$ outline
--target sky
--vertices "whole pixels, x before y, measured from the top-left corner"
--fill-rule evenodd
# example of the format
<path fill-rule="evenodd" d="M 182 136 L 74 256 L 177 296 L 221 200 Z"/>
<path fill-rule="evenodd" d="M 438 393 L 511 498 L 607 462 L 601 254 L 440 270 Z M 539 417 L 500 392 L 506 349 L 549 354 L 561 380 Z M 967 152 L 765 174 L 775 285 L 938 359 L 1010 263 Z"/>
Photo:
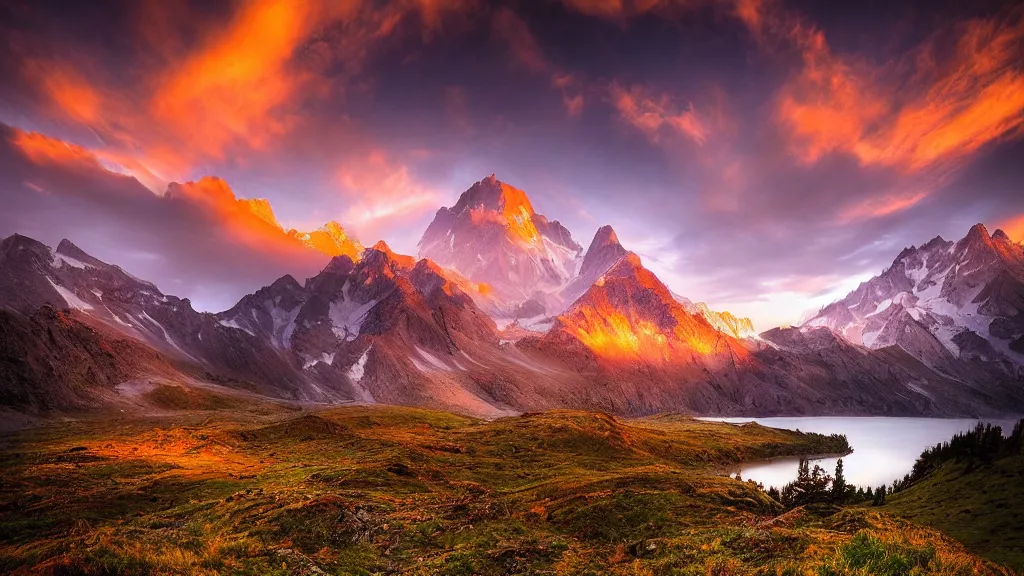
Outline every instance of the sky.
<path fill-rule="evenodd" d="M 611 223 L 624 244 L 677 293 L 753 319 L 758 330 L 791 323 L 883 270 L 903 248 L 936 237 L 958 240 L 977 221 L 1024 240 L 1024 8 L 1017 2 L 986 0 L 861 1 L 759 0 L 301 0 L 36 2 L 0 2 L 0 236 L 19 232 L 55 246 L 62 238 L 192 301 L 198 309 L 220 310 L 286 272 L 302 281 L 327 261 L 296 244 L 285 229 L 312 230 L 333 219 L 367 246 L 383 238 L 398 252 L 415 254 L 417 241 L 439 207 L 452 205 L 473 183 L 491 174 L 526 192 L 539 213 L 562 222 L 585 247 L 599 226 Z M 239 199 L 267 198 L 282 229 L 270 226 Z"/>

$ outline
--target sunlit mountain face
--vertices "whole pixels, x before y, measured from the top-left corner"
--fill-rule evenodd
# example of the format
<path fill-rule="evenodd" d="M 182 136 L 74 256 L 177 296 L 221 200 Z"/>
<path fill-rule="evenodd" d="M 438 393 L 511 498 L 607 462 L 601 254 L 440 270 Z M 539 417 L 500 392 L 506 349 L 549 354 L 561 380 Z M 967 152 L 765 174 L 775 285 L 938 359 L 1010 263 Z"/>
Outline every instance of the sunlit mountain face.
<path fill-rule="evenodd" d="M 913 316 L 931 296 L 916 277 L 906 296 L 885 295 L 903 305 L 878 312 L 845 296 L 892 264 L 894 255 L 937 236 L 956 242 L 976 223 L 985 223 L 996 246 L 1024 240 L 1021 194 L 1024 121 L 1024 11 L 1018 2 L 993 0 L 970 4 L 909 1 L 868 7 L 856 2 L 809 3 L 786 0 L 519 1 L 439 0 L 345 1 L 250 0 L 206 3 L 75 2 L 6 3 L 0 10 L 0 203 L 0 237 L 18 233 L 56 247 L 62 239 L 190 301 L 197 311 L 220 312 L 288 273 L 301 285 L 339 255 L 359 263 L 366 247 L 385 240 L 390 254 L 429 259 L 507 336 L 563 330 L 606 356 L 666 358 L 722 353 L 716 333 L 739 341 L 776 326 L 825 325 L 863 347 L 900 340 L 874 325 L 903 309 L 952 355 L 957 326 L 974 327 L 948 311 L 929 311 L 937 325 Z M 650 295 L 647 273 L 658 280 L 657 301 L 641 311 L 632 288 L 619 290 L 613 270 L 628 252 L 643 271 L 632 279 Z M 981 334 L 1001 355 L 1016 340 Z M 850 318 L 818 312 L 837 300 L 850 311 Z M 962 316 L 972 303 L 953 302 Z"/>

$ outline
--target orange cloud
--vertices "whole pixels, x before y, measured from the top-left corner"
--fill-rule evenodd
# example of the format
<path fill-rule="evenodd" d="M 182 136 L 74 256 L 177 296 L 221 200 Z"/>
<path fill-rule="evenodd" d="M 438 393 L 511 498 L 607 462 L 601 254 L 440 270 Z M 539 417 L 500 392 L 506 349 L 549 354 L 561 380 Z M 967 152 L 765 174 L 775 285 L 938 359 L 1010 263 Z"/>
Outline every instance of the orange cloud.
<path fill-rule="evenodd" d="M 313 251 L 329 256 L 345 254 L 356 260 L 362 251 L 362 246 L 347 234 L 339 224 L 331 222 L 312 232 L 301 232 L 293 229 L 285 231 L 276 218 L 269 202 L 265 199 L 253 199 L 237 198 L 226 182 L 217 177 L 204 177 L 197 181 L 171 185 L 168 189 L 168 198 L 183 199 L 201 208 L 217 227 L 226 232 L 230 237 L 254 250 L 285 255 Z"/>
<path fill-rule="evenodd" d="M 186 200 L 192 204 L 201 207 L 214 223 L 229 235 L 252 249 L 277 253 L 300 252 L 303 248 L 296 240 L 287 236 L 276 221 L 269 221 L 265 219 L 266 214 L 251 201 L 237 198 L 225 181 L 215 177 L 205 177 L 197 181 L 171 185 L 168 190 L 168 197 Z"/>
<path fill-rule="evenodd" d="M 333 256 L 342 253 L 356 256 L 360 251 L 358 243 L 347 236 L 337 223 L 329 223 L 318 231 L 304 233 L 293 230 L 285 231 L 275 218 L 271 205 L 266 199 L 238 199 L 225 181 L 214 177 L 205 177 L 197 181 L 170 185 L 165 198 L 183 201 L 198 209 L 217 231 L 224 233 L 230 238 L 254 250 L 273 252 L 279 254 L 295 254 L 312 250 Z M 11 129 L 10 141 L 33 164 L 49 168 L 71 170 L 78 174 L 100 175 L 114 173 L 104 165 L 101 157 L 86 149 L 42 134 Z M 44 189 L 33 183 L 26 183 L 27 187 L 41 193 Z"/>
<path fill-rule="evenodd" d="M 698 117 L 691 104 L 687 110 L 677 111 L 667 95 L 651 96 L 644 87 L 636 86 L 626 89 L 615 83 L 610 88 L 612 102 L 622 118 L 628 123 L 646 134 L 651 141 L 658 142 L 662 131 L 666 128 L 685 136 L 700 145 L 704 144 L 708 136 L 708 128 L 705 121 Z"/>
<path fill-rule="evenodd" d="M 440 27 L 446 12 L 462 12 L 470 10 L 474 8 L 476 4 L 476 0 L 405 0 L 405 4 L 410 4 L 417 9 L 424 24 L 429 29 L 436 29 Z"/>
<path fill-rule="evenodd" d="M 150 104 L 153 116 L 209 157 L 221 158 L 227 145 L 240 141 L 253 148 L 262 148 L 273 138 L 287 131 L 293 121 L 284 107 L 302 89 L 309 78 L 289 64 L 295 50 L 311 32 L 322 14 L 313 3 L 300 0 L 262 0 L 245 4 L 226 29 L 211 35 L 203 46 L 182 63 L 167 70 Z"/>
<path fill-rule="evenodd" d="M 572 74 L 559 69 L 546 58 L 526 23 L 509 9 L 503 8 L 494 17 L 494 28 L 497 33 L 508 45 L 512 61 L 536 74 L 548 76 L 552 87 L 561 92 L 564 107 L 570 117 L 578 116 L 583 110 L 584 98 L 581 92 L 579 79 Z"/>
<path fill-rule="evenodd" d="M 926 198 L 930 194 L 924 190 L 916 192 L 888 195 L 877 197 L 869 197 L 864 201 L 844 209 L 840 215 L 840 222 L 849 222 L 866 219 L 881 217 L 900 212 L 914 206 Z"/>
<path fill-rule="evenodd" d="M 1024 38 L 1024 13 L 1020 9 L 1011 18 L 971 20 L 955 29 L 955 48 L 948 57 L 943 52 L 945 36 L 933 38 L 897 60 L 878 66 L 832 53 L 822 32 L 792 21 L 774 33 L 784 34 L 798 46 L 804 59 L 803 69 L 780 90 L 776 114 L 778 121 L 788 131 L 793 152 L 802 162 L 814 162 L 826 154 L 840 152 L 852 155 L 863 164 L 893 167 L 909 174 L 941 166 L 948 170 L 987 144 L 1021 134 L 1024 121 L 1024 68 L 1019 51 Z M 909 82 L 900 83 L 901 72 L 909 67 L 917 71 Z"/>
<path fill-rule="evenodd" d="M 509 9 L 504 8 L 497 13 L 494 20 L 494 26 L 499 35 L 505 40 L 509 48 L 513 61 L 535 72 L 549 73 L 552 65 L 547 61 L 535 39 L 524 21 Z"/>
<path fill-rule="evenodd" d="M 104 99 L 99 90 L 84 79 L 81 74 L 68 66 L 39 61 L 29 61 L 24 63 L 26 75 L 30 81 L 36 83 L 43 94 L 49 101 L 54 109 L 64 113 L 73 120 L 90 126 L 102 122 L 101 111 L 104 105 Z"/>
<path fill-rule="evenodd" d="M 438 191 L 416 180 L 405 165 L 393 162 L 383 151 L 374 151 L 365 158 L 344 164 L 337 172 L 336 181 L 343 195 L 350 199 L 351 203 L 345 215 L 345 223 L 353 226 L 362 238 L 376 237 L 383 229 L 396 223 L 409 221 L 431 212 L 440 204 L 442 196 Z"/>
<path fill-rule="evenodd" d="M 675 6 L 682 6 L 702 3 L 708 0 L 563 0 L 564 4 L 570 8 L 587 15 L 608 18 L 619 18 L 639 15 L 657 8 L 663 8 Z"/>
<path fill-rule="evenodd" d="M 34 53 L 24 54 L 22 65 L 24 79 L 37 90 L 48 116 L 58 110 L 66 119 L 90 127 L 101 143 L 87 145 L 107 166 L 136 177 L 159 194 L 170 180 L 185 178 L 204 161 L 240 158 L 246 150 L 270 150 L 304 121 L 310 103 L 343 90 L 379 41 L 390 35 L 402 18 L 416 14 L 425 28 L 436 28 L 447 14 L 470 9 L 477 0 L 398 0 L 385 4 L 359 0 L 241 0 L 227 20 L 197 15 L 184 8 L 156 5 L 139 8 L 139 35 L 146 43 L 139 50 L 148 50 L 130 84 L 113 84 L 102 72 L 102 66 L 83 53 L 60 61 Z"/>
<path fill-rule="evenodd" d="M 745 22 L 759 22 L 761 14 L 760 7 L 766 0 L 562 0 L 563 4 L 571 9 L 590 16 L 601 17 L 609 19 L 621 19 L 639 16 L 651 12 L 657 12 L 665 14 L 706 6 L 718 6 L 730 9 L 739 18 Z"/>
<path fill-rule="evenodd" d="M 571 97 L 569 96 L 563 96 L 563 103 L 568 114 L 573 117 L 578 116 L 582 113 L 584 105 L 584 97 L 580 94 Z"/>
<path fill-rule="evenodd" d="M 11 141 L 32 162 L 38 165 L 56 164 L 71 167 L 75 166 L 93 168 L 101 168 L 96 156 L 84 148 L 35 132 L 27 132 L 15 129 Z"/>

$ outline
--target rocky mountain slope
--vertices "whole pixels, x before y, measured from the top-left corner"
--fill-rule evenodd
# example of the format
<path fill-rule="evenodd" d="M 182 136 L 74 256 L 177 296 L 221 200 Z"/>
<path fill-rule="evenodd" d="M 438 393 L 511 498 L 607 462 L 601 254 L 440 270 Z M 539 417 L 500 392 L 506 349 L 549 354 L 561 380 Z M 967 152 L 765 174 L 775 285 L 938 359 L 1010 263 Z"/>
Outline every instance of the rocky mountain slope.
<path fill-rule="evenodd" d="M 160 375 L 173 377 L 179 374 L 163 355 L 134 339 L 96 328 L 82 321 L 77 313 L 56 309 L 49 305 L 45 305 L 28 315 L 0 308 L 0 393 L 0 406 L 38 411 L 55 410 L 81 410 L 97 406 L 114 395 L 116 386 L 139 375 Z"/>
<path fill-rule="evenodd" d="M 188 300 L 164 294 L 154 285 L 130 275 L 117 266 L 105 263 L 89 255 L 66 239 L 54 250 L 28 237 L 14 235 L 0 242 L 0 307 L 29 317 L 45 304 L 74 311 L 80 316 L 146 344 L 153 349 L 187 364 L 211 370 L 212 377 L 273 396 L 329 400 L 342 398 L 332 391 L 316 389 L 304 376 L 293 369 L 291 359 L 244 331 L 223 326 L 214 315 L 195 311 Z M 59 347 L 52 351 L 59 355 Z"/>
<path fill-rule="evenodd" d="M 953 242 L 937 237 L 919 247 L 912 246 L 902 251 L 882 274 L 865 282 L 843 299 L 824 308 L 803 325 L 827 327 L 853 343 L 875 349 L 897 346 L 941 374 L 966 381 L 975 377 L 979 365 L 986 371 L 1012 376 L 1020 375 L 1024 359 L 1024 246 L 1013 242 L 1000 229 L 991 234 L 979 223 L 961 240 Z M 965 362 L 974 368 L 965 371 Z"/>
<path fill-rule="evenodd" d="M 589 382 L 583 394 L 591 404 L 616 413 L 644 413 L 671 410 L 708 414 L 969 414 L 998 411 L 998 406 L 1023 405 L 1024 393 L 1019 385 L 1004 378 L 985 378 L 966 384 L 937 373 L 897 347 L 871 351 L 836 337 L 827 329 L 778 329 L 763 333 L 759 339 L 741 339 L 717 328 L 700 313 L 680 302 L 656 276 L 644 268 L 637 255 L 626 254 L 565 312 L 545 335 L 522 338 L 516 345 L 541 357 L 553 357 Z"/>
<path fill-rule="evenodd" d="M 294 354 L 303 372 L 314 375 L 318 381 L 348 383 L 351 398 L 359 401 L 442 405 L 485 413 L 494 412 L 495 399 L 478 397 L 472 390 L 473 371 L 483 367 L 473 353 L 485 356 L 499 349 L 495 324 L 473 304 L 473 300 L 431 262 L 395 254 L 381 242 L 355 262 L 346 256 L 335 257 L 322 272 L 301 285 L 288 276 L 242 299 L 235 307 L 217 316 L 221 325 L 251 334 L 275 348 Z"/>

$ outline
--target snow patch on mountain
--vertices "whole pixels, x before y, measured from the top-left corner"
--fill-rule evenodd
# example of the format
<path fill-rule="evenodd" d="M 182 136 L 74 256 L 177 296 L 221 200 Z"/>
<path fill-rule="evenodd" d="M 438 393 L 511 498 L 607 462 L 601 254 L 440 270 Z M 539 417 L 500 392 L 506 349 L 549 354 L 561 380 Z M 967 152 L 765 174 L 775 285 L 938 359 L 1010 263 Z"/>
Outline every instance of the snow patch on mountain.
<path fill-rule="evenodd" d="M 357 400 L 368 403 L 373 403 L 375 400 L 372 394 L 366 386 L 361 383 L 366 371 L 366 366 L 370 352 L 373 348 L 372 344 L 347 371 L 347 375 L 353 386 L 353 390 Z"/>
<path fill-rule="evenodd" d="M 242 330 L 252 336 L 256 335 L 248 328 L 238 323 L 233 319 L 225 319 L 219 321 L 219 324 L 226 327 L 231 328 Z"/>
<path fill-rule="evenodd" d="M 93 309 L 93 306 L 79 298 L 74 292 L 56 283 L 51 279 L 47 277 L 47 279 L 51 285 L 60 295 L 65 301 L 69 307 L 82 311 L 88 311 Z"/>
<path fill-rule="evenodd" d="M 303 366 L 304 369 L 309 369 L 313 367 L 318 363 L 322 363 L 330 365 L 333 365 L 334 360 L 336 353 L 326 353 L 326 352 L 315 358 L 307 358 Z"/>
<path fill-rule="evenodd" d="M 350 341 L 358 337 L 361 326 L 370 311 L 379 301 L 371 300 L 362 303 L 352 300 L 350 296 L 350 286 L 347 280 L 342 289 L 342 299 L 332 301 L 329 305 L 329 316 L 332 326 L 332 332 L 338 338 Z"/>
<path fill-rule="evenodd" d="M 166 342 L 183 355 L 188 358 L 194 358 L 176 343 L 162 324 L 153 318 L 144 310 L 141 313 L 142 318 L 137 320 L 141 320 L 158 329 Z"/>
<path fill-rule="evenodd" d="M 283 349 L 290 348 L 292 335 L 296 328 L 296 319 L 302 307 L 297 306 L 290 310 L 275 306 L 268 301 L 265 306 L 271 317 L 273 325 L 272 331 L 273 337 L 273 343 L 275 347 Z"/>
<path fill-rule="evenodd" d="M 419 363 L 415 357 L 410 357 L 416 368 L 423 372 L 436 371 L 449 372 L 453 369 L 440 359 L 434 355 L 420 347 L 416 345 L 415 349 L 422 359 L 426 364 Z"/>
<path fill-rule="evenodd" d="M 51 263 L 54 268 L 59 268 L 60 266 L 65 264 L 72 267 L 80 269 L 84 269 L 88 266 L 84 262 L 69 256 L 56 252 Z"/>
<path fill-rule="evenodd" d="M 1011 242 L 999 230 L 990 236 L 981 224 L 971 228 L 966 237 L 954 243 L 938 237 L 919 247 L 913 246 L 902 251 L 888 268 L 879 275 L 865 282 L 844 298 L 823 308 L 803 325 L 827 327 L 852 343 L 877 348 L 895 344 L 914 354 L 922 354 L 930 346 L 920 339 L 929 332 L 954 358 L 960 358 L 964 351 L 958 343 L 976 336 L 988 342 L 999 355 L 1018 364 L 1024 364 L 1024 356 L 1010 348 L 1010 344 L 1024 329 L 1021 321 L 1024 298 L 1024 248 Z M 920 327 L 920 331 L 909 325 L 900 324 L 903 336 L 895 335 L 891 322 L 904 322 L 901 311 Z M 1001 331 L 993 330 L 996 319 L 1002 323 Z"/>

